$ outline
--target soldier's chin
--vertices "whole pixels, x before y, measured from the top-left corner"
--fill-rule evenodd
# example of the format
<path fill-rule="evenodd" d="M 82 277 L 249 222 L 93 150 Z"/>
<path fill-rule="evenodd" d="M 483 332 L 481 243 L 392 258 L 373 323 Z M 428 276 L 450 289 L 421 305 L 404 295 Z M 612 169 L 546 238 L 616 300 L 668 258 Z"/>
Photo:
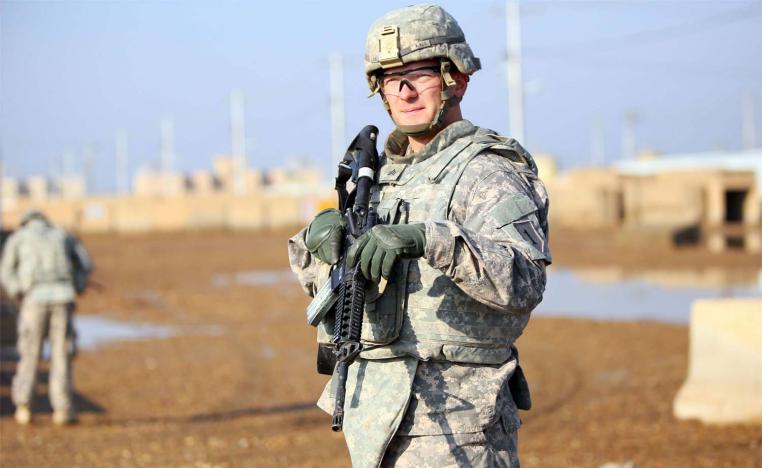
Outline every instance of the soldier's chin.
<path fill-rule="evenodd" d="M 424 125 L 428 125 L 431 121 L 431 118 L 415 117 L 417 118 L 404 118 L 406 117 L 401 118 L 397 118 L 393 119 L 395 124 L 398 126 L 411 127 Z"/>

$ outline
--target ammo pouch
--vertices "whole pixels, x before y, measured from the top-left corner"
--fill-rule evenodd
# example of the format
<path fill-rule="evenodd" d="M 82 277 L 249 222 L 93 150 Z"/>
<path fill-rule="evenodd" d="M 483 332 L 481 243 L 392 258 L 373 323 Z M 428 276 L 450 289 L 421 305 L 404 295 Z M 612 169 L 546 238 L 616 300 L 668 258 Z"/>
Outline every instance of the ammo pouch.
<path fill-rule="evenodd" d="M 366 292 L 366 303 L 364 309 L 361 340 L 364 349 L 387 345 L 398 339 L 403 325 L 403 312 L 410 260 L 401 260 L 394 266 L 388 283 L 383 292 L 379 293 L 377 286 L 371 283 Z M 333 373 L 336 361 L 332 340 L 334 335 L 335 315 L 335 308 L 332 308 L 317 326 L 317 339 L 318 343 L 317 362 L 317 369 L 319 373 L 329 375 Z"/>
<path fill-rule="evenodd" d="M 371 347 L 387 345 L 399 338 L 403 323 L 403 311 L 407 281 L 406 282 L 410 260 L 401 260 L 395 265 L 390 277 L 394 279 L 389 281 L 383 293 L 379 293 L 376 285 L 370 284 L 366 293 L 366 302 L 364 310 L 361 338 L 362 344 L 366 347 Z M 331 345 L 334 332 L 335 312 L 332 308 L 318 325 L 318 343 L 322 345 Z"/>
<path fill-rule="evenodd" d="M 329 344 L 319 343 L 316 358 L 317 371 L 319 374 L 332 375 L 337 361 L 333 346 Z"/>

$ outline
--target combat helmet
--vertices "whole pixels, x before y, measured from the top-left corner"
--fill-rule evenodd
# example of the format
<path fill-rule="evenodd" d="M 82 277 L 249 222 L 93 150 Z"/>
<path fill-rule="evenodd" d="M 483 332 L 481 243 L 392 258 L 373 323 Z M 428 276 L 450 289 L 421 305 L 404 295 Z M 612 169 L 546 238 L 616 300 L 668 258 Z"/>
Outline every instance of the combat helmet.
<path fill-rule="evenodd" d="M 442 103 L 438 113 L 430 123 L 412 126 L 397 126 L 404 133 L 412 136 L 425 134 L 439 127 L 446 112 L 456 101 L 453 91 L 456 84 L 451 75 L 452 65 L 460 72 L 469 76 L 481 68 L 480 60 L 475 56 L 466 41 L 464 33 L 453 16 L 438 5 L 422 4 L 401 8 L 387 13 L 372 24 L 367 35 L 364 65 L 366 76 L 372 95 L 380 91 L 380 83 L 379 76 L 384 70 L 423 60 L 439 59 L 442 82 L 441 93 Z M 386 109 L 390 110 L 385 96 L 381 93 Z"/>
<path fill-rule="evenodd" d="M 37 219 L 42 221 L 48 224 L 48 220 L 43 212 L 37 209 L 29 209 L 23 213 L 20 219 L 19 224 L 20 227 L 24 226 L 32 220 Z"/>

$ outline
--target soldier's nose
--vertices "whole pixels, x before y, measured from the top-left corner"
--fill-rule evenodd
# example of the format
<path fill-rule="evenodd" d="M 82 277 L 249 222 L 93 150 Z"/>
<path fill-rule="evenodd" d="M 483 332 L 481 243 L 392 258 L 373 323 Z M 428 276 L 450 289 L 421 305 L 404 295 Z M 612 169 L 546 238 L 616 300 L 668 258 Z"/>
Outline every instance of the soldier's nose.
<path fill-rule="evenodd" d="M 417 95 L 417 91 L 415 87 L 407 80 L 405 79 L 400 82 L 399 95 L 401 98 L 406 99 L 413 96 Z"/>

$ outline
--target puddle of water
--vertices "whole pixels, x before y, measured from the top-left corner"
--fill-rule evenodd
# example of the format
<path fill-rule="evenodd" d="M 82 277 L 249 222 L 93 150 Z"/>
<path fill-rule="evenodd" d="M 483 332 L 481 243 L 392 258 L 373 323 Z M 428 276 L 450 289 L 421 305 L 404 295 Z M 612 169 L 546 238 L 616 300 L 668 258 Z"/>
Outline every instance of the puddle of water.
<path fill-rule="evenodd" d="M 223 287 L 231 285 L 264 286 L 272 286 L 288 284 L 292 284 L 297 282 L 296 276 L 289 270 L 285 269 L 283 270 L 262 270 L 246 271 L 229 274 L 218 274 L 213 277 L 212 284 L 217 287 Z"/>
<path fill-rule="evenodd" d="M 548 281 L 543 301 L 534 313 L 538 315 L 592 318 L 604 320 L 652 320 L 675 323 L 689 323 L 691 304 L 697 299 L 709 298 L 762 296 L 762 271 L 740 270 L 731 270 L 719 268 L 705 268 L 697 270 L 651 271 L 628 271 L 616 266 L 611 267 L 571 269 L 555 267 L 548 268 Z M 211 282 L 218 287 L 240 285 L 282 288 L 288 293 L 301 294 L 300 290 L 292 287 L 297 281 L 295 275 L 288 269 L 276 270 L 259 270 L 215 275 Z"/>
<path fill-rule="evenodd" d="M 271 347 L 267 345 L 264 345 L 260 347 L 260 355 L 265 358 L 268 359 L 272 359 L 275 355 L 275 350 Z"/>
<path fill-rule="evenodd" d="M 131 323 L 119 321 L 99 316 L 78 315 L 74 318 L 78 336 L 77 342 L 80 349 L 91 349 L 114 342 L 153 339 L 163 339 L 176 336 L 189 335 L 220 335 L 225 332 L 223 327 L 215 325 L 187 326 L 169 326 L 140 323 Z"/>
<path fill-rule="evenodd" d="M 621 271 L 609 269 L 577 270 L 550 268 L 548 272 L 548 280 L 543 301 L 534 313 L 538 315 L 579 317 L 610 320 L 651 320 L 674 323 L 689 323 L 691 304 L 697 299 L 732 297 L 762 297 L 762 275 L 755 272 L 749 275 L 718 275 L 717 271 L 709 270 L 702 275 L 698 272 L 667 272 L 624 275 Z"/>
<path fill-rule="evenodd" d="M 707 268 L 699 270 L 651 271 L 632 272 L 614 266 L 598 268 L 570 269 L 551 267 L 548 271 L 548 281 L 543 301 L 535 312 L 536 315 L 578 317 L 611 320 L 652 320 L 675 323 L 688 323 L 691 305 L 696 299 L 707 298 L 762 296 L 762 271 L 738 271 L 715 268 Z M 212 280 L 213 286 L 226 287 L 233 285 L 243 285 L 261 287 L 277 287 L 283 293 L 301 294 L 301 289 L 292 287 L 297 281 L 295 275 L 288 269 L 275 270 L 259 270 L 215 275 Z"/>

